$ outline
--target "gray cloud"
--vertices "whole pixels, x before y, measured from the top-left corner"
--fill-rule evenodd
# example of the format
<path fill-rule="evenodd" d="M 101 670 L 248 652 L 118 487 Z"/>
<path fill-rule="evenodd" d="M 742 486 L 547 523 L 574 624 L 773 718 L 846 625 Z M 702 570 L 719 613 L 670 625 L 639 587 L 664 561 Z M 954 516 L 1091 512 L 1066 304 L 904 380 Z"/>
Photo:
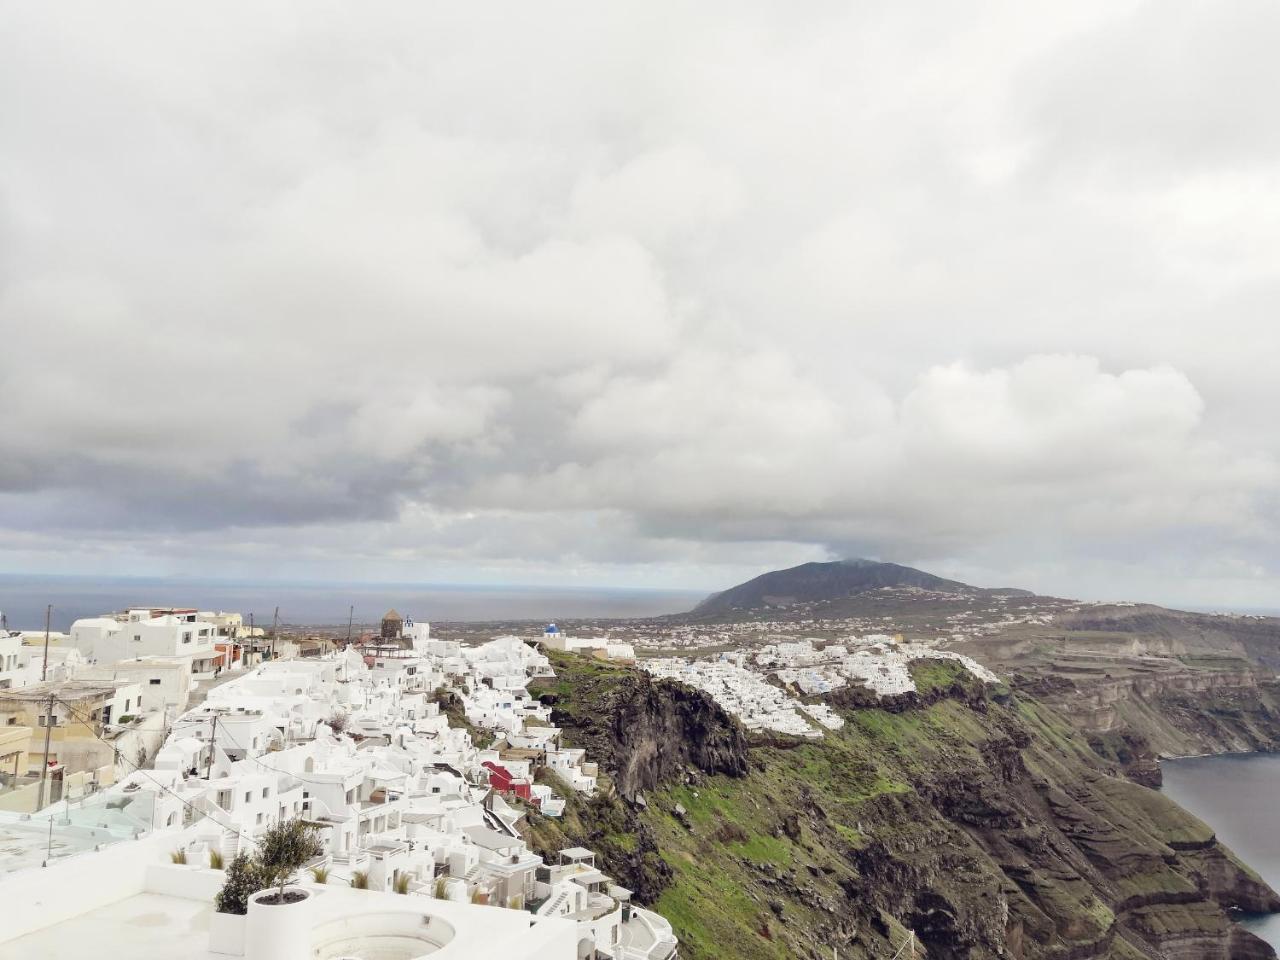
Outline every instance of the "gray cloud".
<path fill-rule="evenodd" d="M 1265 112 L 1280 21 L 1263 5 L 1144 4 L 810 7 L 804 17 L 766 6 L 602 8 L 567 3 L 476 12 L 394 4 L 372 12 L 281 3 L 177 11 L 164 4 L 7 6 L 0 59 L 0 568 L 635 582 L 710 587 L 774 564 L 855 552 L 929 564 L 944 572 L 1065 592 L 1264 604 L 1276 589 L 1276 442 L 1268 421 L 1280 395 L 1264 360 L 1278 354 L 1279 144 Z"/>

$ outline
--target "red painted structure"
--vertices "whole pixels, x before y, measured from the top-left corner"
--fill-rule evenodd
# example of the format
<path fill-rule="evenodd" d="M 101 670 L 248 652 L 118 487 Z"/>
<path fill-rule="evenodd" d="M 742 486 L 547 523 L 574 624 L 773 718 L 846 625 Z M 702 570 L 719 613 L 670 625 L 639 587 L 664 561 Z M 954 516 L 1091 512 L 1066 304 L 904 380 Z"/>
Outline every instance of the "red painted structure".
<path fill-rule="evenodd" d="M 532 796 L 530 782 L 525 778 L 516 778 L 504 767 L 491 761 L 485 760 L 482 765 L 488 769 L 490 786 L 502 794 L 513 794 L 519 798 L 536 804 Z"/>

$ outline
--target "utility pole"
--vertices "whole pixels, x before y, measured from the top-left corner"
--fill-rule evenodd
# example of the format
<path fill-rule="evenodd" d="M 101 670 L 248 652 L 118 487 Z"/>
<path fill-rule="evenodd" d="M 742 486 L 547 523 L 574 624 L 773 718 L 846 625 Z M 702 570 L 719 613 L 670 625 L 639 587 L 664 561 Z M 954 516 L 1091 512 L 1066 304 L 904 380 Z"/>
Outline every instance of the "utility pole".
<path fill-rule="evenodd" d="M 48 775 L 50 743 L 52 728 L 55 719 L 54 710 L 55 696 L 51 693 L 49 697 L 45 726 L 46 730 L 44 744 L 44 755 L 38 792 L 37 812 L 43 808 L 46 792 L 46 784 Z"/>
<path fill-rule="evenodd" d="M 271 659 L 274 660 L 276 655 L 276 641 L 278 626 L 278 617 L 279 609 L 276 605 L 273 616 L 273 620 L 271 640 Z"/>
<path fill-rule="evenodd" d="M 46 609 L 46 618 L 43 661 L 42 664 L 42 674 L 41 678 L 42 682 L 46 680 L 47 676 L 48 655 L 50 639 L 50 626 L 52 606 L 50 603 Z"/>
<path fill-rule="evenodd" d="M 212 780 L 211 772 L 215 746 L 217 723 L 217 714 L 215 713 L 212 718 L 212 726 L 207 764 L 206 779 Z"/>

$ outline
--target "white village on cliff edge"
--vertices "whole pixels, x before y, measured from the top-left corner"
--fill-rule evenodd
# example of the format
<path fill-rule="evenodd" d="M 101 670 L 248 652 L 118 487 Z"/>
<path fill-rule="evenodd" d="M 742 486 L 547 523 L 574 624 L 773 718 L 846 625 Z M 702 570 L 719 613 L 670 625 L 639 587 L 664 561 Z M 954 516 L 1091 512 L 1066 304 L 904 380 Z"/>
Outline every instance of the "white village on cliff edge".
<path fill-rule="evenodd" d="M 552 624 L 538 637 L 503 636 L 475 645 L 431 637 L 429 625 L 388 612 L 376 637 L 340 649 L 306 648 L 245 624 L 239 614 L 171 608 L 137 608 L 73 623 L 68 633 L 0 630 L 0 899 L 6 910 L 0 959 L 73 956 L 90 940 L 114 957 L 258 960 L 409 960 L 413 957 L 668 960 L 679 952 L 672 926 L 602 871 L 592 850 L 574 846 L 545 858 L 529 848 L 519 829 L 527 818 L 562 817 L 568 796 L 609 788 L 593 760 L 567 744 L 529 682 L 555 676 L 544 649 L 637 664 L 651 674 L 703 689 L 749 730 L 819 738 L 845 721 L 815 697 L 854 683 L 885 697 L 915 689 L 906 665 L 921 657 L 955 659 L 985 683 L 998 679 L 971 659 L 929 643 L 873 634 L 818 646 L 808 639 L 724 652 L 705 659 L 637 657 L 633 644 L 569 636 Z M 294 879 L 298 902 L 265 906 L 249 895 L 243 915 L 214 909 L 236 855 L 254 852 L 271 828 L 296 820 L 312 825 L 321 843 Z"/>

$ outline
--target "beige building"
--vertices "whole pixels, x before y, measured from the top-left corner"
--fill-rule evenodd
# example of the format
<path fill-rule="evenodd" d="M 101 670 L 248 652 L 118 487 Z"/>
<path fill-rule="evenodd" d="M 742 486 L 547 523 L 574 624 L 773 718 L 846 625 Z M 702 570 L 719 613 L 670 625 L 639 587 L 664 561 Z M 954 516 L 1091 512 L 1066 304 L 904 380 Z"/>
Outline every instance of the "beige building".
<path fill-rule="evenodd" d="M 43 761 L 43 745 L 47 730 L 49 739 L 49 766 L 59 765 L 69 772 L 94 770 L 114 763 L 115 747 L 106 737 L 106 725 L 111 722 L 113 710 L 132 710 L 136 700 L 136 685 L 88 680 L 39 682 L 16 690 L 0 691 L 0 728 L 25 727 L 34 731 L 28 763 L 37 773 Z M 125 689 L 133 695 L 119 696 Z M 50 696 L 54 702 L 50 711 Z"/>
<path fill-rule="evenodd" d="M 29 727 L 18 725 L 0 726 L 0 785 L 25 776 L 29 768 L 30 742 L 34 731 Z"/>

